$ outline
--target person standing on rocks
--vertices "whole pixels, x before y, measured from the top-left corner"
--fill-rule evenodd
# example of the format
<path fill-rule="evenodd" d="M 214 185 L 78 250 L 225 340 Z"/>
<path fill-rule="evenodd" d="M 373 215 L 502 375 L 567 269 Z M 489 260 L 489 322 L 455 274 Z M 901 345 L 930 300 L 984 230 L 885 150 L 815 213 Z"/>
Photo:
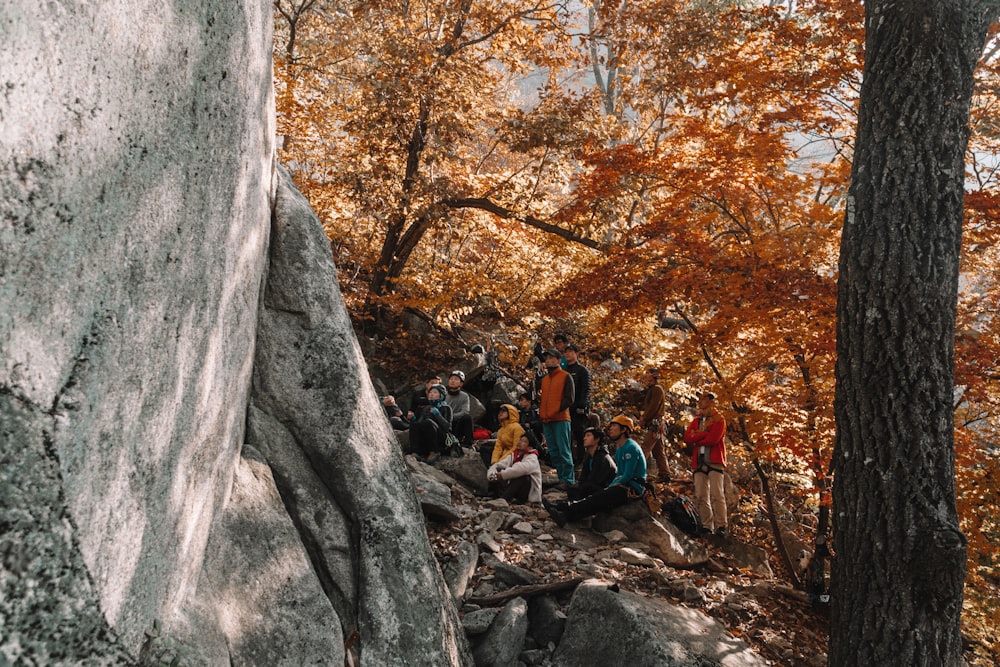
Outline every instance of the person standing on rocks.
<path fill-rule="evenodd" d="M 565 347 L 564 355 L 567 363 L 564 369 L 573 376 L 575 394 L 573 403 L 571 407 L 571 432 L 573 447 L 573 461 L 582 461 L 585 454 L 583 446 L 583 433 L 588 424 L 588 416 L 590 412 L 590 371 L 578 361 L 579 350 L 575 344 L 570 344 Z"/>
<path fill-rule="evenodd" d="M 411 422 L 409 431 L 410 445 L 411 449 L 422 462 L 433 463 L 439 459 L 444 448 L 447 434 L 451 427 L 451 410 L 444 400 L 446 388 L 439 384 L 431 387 L 427 392 L 427 404 L 418 408 L 418 413 L 410 412 Z"/>
<path fill-rule="evenodd" d="M 492 465 L 487 472 L 488 481 L 497 485 L 497 491 L 501 497 L 513 503 L 536 503 L 541 501 L 541 471 L 537 450 L 531 447 L 528 437 L 522 434 L 518 440 L 514 451 Z"/>
<path fill-rule="evenodd" d="M 560 354 L 557 349 L 550 349 L 545 354 L 544 362 L 548 373 L 542 380 L 539 413 L 543 426 L 543 431 L 550 458 L 557 471 L 560 487 L 564 490 L 573 485 L 575 480 L 575 474 L 571 451 L 571 420 L 570 409 L 575 399 L 575 389 L 572 376 L 559 366 Z"/>
<path fill-rule="evenodd" d="M 636 425 L 626 415 L 617 415 L 608 426 L 608 434 L 616 446 L 614 457 L 617 468 L 617 473 L 610 486 L 581 500 L 556 504 L 542 499 L 543 505 L 557 524 L 562 528 L 569 521 L 574 521 L 619 507 L 627 503 L 630 498 L 641 498 L 646 491 L 645 486 L 646 471 L 645 458 L 640 447 L 630 436 Z"/>
<path fill-rule="evenodd" d="M 643 430 L 642 449 L 646 458 L 648 469 L 651 456 L 657 467 L 657 481 L 665 483 L 670 481 L 664 449 L 663 441 L 665 432 L 664 413 L 665 396 L 662 388 L 658 383 L 658 369 L 651 367 L 646 372 L 645 377 L 647 388 L 643 398 L 642 414 L 639 420 L 639 428 Z"/>
<path fill-rule="evenodd" d="M 716 394 L 706 391 L 698 395 L 698 412 L 687 428 L 683 439 L 692 450 L 692 466 L 694 482 L 695 500 L 705 533 L 714 531 L 717 535 L 725 536 L 727 527 L 727 510 L 724 492 L 724 481 L 726 461 L 726 452 L 724 442 L 726 430 L 726 422 L 722 416 L 715 408 Z"/>
<path fill-rule="evenodd" d="M 578 483 L 567 491 L 569 500 L 579 500 L 605 489 L 615 477 L 617 472 L 617 467 L 605 444 L 605 434 L 598 428 L 586 428 L 583 435 L 583 444 L 585 452 Z"/>

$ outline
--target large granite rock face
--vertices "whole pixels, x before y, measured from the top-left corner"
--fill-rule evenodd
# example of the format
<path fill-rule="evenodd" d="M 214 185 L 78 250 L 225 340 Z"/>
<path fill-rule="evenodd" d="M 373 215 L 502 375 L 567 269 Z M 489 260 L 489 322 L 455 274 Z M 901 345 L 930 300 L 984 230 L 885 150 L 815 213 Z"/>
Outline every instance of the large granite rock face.
<path fill-rule="evenodd" d="M 323 555 L 312 549 L 317 570 L 353 573 L 353 578 L 327 577 L 325 583 L 343 624 L 345 638 L 356 627 L 362 661 L 374 665 L 441 665 L 470 663 L 457 612 L 435 562 L 408 472 L 373 386 L 338 289 L 328 241 L 317 218 L 283 169 L 279 171 L 270 263 L 258 333 L 247 441 L 260 451 L 275 472 L 278 487 L 307 544 L 340 544 Z M 302 494 L 302 488 L 324 488 L 325 493 Z M 336 520 L 315 521 L 320 510 Z"/>
<path fill-rule="evenodd" d="M 139 0 L 52 4 L 13 0 L 0 7 L 0 403 L 7 409 L 18 401 L 34 418 L 5 427 L 12 442 L 45 442 L 44 454 L 59 474 L 38 480 L 63 501 L 77 528 L 74 538 L 106 618 L 133 653 L 154 621 L 165 623 L 197 579 L 211 522 L 229 487 L 241 444 L 269 219 L 274 126 L 271 87 L 270 3 Z"/>
<path fill-rule="evenodd" d="M 417 500 L 371 384 L 337 289 L 327 241 L 302 199 L 285 180 L 275 205 L 270 2 L 110 0 L 99 3 L 42 3 L 14 0 L 0 4 L 0 487 L 0 659 L 22 664 L 113 664 L 183 657 L 182 664 L 344 664 L 347 651 L 369 665 L 470 663 L 453 604 L 431 553 Z M 240 455 L 247 423 L 260 452 Z"/>

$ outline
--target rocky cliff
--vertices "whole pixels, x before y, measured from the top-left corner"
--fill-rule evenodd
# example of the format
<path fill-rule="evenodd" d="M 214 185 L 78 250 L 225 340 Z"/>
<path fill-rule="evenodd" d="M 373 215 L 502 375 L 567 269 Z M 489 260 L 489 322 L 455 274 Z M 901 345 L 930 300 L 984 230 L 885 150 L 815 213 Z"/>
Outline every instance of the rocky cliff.
<path fill-rule="evenodd" d="M 44 4 L 15 0 L 0 7 L 0 479 L 0 655 L 14 664 L 123 663 L 174 654 L 189 664 L 344 664 L 348 652 L 366 664 L 461 664 L 468 655 L 424 534 L 416 502 L 373 390 L 336 288 L 335 273 L 318 222 L 274 165 L 270 2 L 182 0 Z"/>

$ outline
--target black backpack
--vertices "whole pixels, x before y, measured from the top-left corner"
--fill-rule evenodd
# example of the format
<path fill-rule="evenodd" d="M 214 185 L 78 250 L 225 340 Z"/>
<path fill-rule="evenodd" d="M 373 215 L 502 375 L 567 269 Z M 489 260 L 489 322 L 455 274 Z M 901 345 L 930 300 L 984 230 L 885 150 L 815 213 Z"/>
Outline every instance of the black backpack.
<path fill-rule="evenodd" d="M 695 505 L 691 499 L 687 496 L 682 495 L 664 503 L 662 510 L 675 525 L 689 535 L 697 535 L 702 532 L 702 525 L 699 514 Z"/>

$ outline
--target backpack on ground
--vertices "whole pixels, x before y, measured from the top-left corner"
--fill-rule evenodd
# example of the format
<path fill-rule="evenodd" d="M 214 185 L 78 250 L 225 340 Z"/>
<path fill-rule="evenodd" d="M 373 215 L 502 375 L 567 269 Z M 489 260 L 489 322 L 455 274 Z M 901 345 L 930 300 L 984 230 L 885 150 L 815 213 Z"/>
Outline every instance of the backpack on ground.
<path fill-rule="evenodd" d="M 702 530 L 702 525 L 699 514 L 695 505 L 690 497 L 682 495 L 664 503 L 662 509 L 672 523 L 689 535 L 698 535 Z"/>

